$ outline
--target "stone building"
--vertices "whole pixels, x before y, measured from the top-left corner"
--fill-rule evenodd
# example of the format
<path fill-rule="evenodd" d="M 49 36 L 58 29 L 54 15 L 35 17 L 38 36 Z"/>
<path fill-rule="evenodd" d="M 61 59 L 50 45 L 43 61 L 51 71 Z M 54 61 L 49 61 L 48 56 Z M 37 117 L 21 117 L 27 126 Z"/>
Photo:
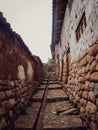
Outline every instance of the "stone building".
<path fill-rule="evenodd" d="M 56 75 L 57 73 L 59 79 L 64 85 L 68 95 L 69 95 L 70 100 L 80 111 L 81 118 L 82 118 L 85 123 L 89 126 L 91 130 L 98 130 L 98 21 L 98 0 L 53 0 L 53 22 L 52 39 L 51 50 L 53 59 L 55 60 L 56 68 Z"/>
<path fill-rule="evenodd" d="M 10 25 L 3 16 L 3 15 L 0 11 L 0 130 L 3 128 L 8 129 L 11 124 L 13 124 L 13 123 L 17 116 L 25 105 L 26 105 L 32 93 L 32 92 L 35 88 L 40 80 L 41 80 L 42 76 L 43 65 L 39 57 L 31 54 L 31 53 L 25 44 L 20 36 L 15 32 L 11 29 Z"/>

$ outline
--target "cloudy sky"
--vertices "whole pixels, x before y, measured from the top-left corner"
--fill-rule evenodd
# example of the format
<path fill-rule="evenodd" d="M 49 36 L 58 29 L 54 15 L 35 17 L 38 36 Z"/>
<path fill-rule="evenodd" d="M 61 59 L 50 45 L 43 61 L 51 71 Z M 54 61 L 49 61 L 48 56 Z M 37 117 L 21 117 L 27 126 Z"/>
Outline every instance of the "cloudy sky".
<path fill-rule="evenodd" d="M 21 36 L 25 43 L 29 48 L 33 55 L 34 54 L 40 56 L 43 62 L 47 62 L 48 58 L 51 58 L 50 46 L 51 42 L 52 22 L 52 0 L 0 0 L 0 11 L 2 11 L 7 20 L 11 25 L 12 29 L 17 32 Z"/>

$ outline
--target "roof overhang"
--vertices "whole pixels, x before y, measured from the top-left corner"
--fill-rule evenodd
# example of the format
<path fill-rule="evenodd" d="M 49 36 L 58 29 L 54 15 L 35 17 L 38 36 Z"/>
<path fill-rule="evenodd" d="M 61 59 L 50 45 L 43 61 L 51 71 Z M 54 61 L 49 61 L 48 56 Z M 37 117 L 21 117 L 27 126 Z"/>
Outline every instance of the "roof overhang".
<path fill-rule="evenodd" d="M 65 11 L 68 0 L 53 0 L 52 3 L 53 8 L 52 9 L 52 38 L 51 51 L 53 55 L 53 51 L 55 50 L 55 45 L 59 43 L 61 33 L 64 17 Z"/>

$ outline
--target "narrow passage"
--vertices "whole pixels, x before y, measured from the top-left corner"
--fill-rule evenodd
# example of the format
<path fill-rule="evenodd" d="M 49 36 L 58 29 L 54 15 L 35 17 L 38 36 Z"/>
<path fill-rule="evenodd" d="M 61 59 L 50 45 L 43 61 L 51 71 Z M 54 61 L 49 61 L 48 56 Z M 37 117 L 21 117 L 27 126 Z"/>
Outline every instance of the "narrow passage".
<path fill-rule="evenodd" d="M 86 126 L 85 126 L 80 118 L 80 116 L 78 110 L 72 106 L 71 102 L 70 102 L 65 90 L 64 89 L 62 85 L 59 82 L 55 74 L 56 73 L 51 72 L 50 75 L 51 76 L 46 76 L 44 80 L 41 84 L 36 93 L 32 96 L 30 100 L 31 100 L 32 104 L 26 108 L 26 114 L 24 115 L 20 115 L 18 119 L 16 120 L 15 125 L 15 130 L 87 130 Z"/>

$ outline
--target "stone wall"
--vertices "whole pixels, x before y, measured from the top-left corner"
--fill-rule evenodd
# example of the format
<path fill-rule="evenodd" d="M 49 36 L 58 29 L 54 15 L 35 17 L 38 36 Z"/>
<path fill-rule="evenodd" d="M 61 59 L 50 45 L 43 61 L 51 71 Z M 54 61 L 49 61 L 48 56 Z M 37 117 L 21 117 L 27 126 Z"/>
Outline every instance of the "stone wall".
<path fill-rule="evenodd" d="M 71 64 L 69 72 L 68 83 L 65 87 L 67 91 L 67 95 L 68 94 L 71 101 L 75 106 L 77 106 L 80 111 L 81 117 L 88 125 L 91 129 L 92 130 L 97 130 L 98 126 L 98 42 L 95 43 L 97 44 L 92 45 L 85 53 L 84 55 L 75 62 Z"/>
<path fill-rule="evenodd" d="M 37 56 L 32 55 L 28 48 L 27 47 L 24 43 L 21 37 L 15 32 L 11 29 L 10 25 L 3 16 L 1 12 L 0 13 L 0 130 L 4 129 L 8 129 L 9 125 L 13 130 L 13 123 L 19 114 L 27 104 L 28 101 L 33 91 L 36 87 L 39 81 L 42 79 L 43 67 L 42 63 L 39 57 Z"/>

